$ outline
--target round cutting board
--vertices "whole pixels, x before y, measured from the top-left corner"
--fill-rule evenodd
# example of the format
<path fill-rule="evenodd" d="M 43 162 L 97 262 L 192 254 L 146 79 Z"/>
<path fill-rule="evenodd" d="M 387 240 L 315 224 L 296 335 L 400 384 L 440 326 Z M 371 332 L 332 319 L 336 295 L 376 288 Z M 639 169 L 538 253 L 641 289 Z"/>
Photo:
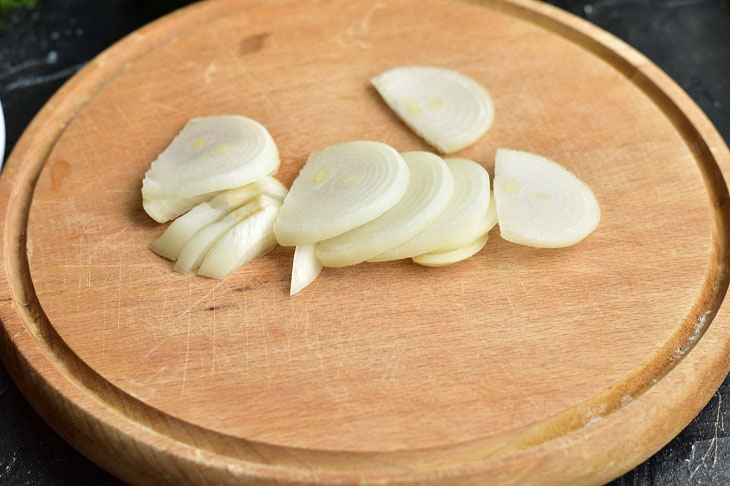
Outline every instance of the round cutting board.
<path fill-rule="evenodd" d="M 263 482 L 525 484 L 602 483 L 641 462 L 677 434 L 704 405 L 730 368 L 730 311 L 721 303 L 728 287 L 729 199 L 723 175 L 730 174 L 730 153 L 706 117 L 672 81 L 636 51 L 585 22 L 545 5 L 524 0 L 460 1 L 419 0 L 345 1 L 290 0 L 203 2 L 135 32 L 90 63 L 54 96 L 23 135 L 0 180 L 3 225 L 0 350 L 8 369 L 33 406 L 69 443 L 129 483 Z M 279 145 L 282 163 L 278 178 L 289 185 L 310 152 L 343 140 L 380 140 L 402 151 L 429 149 L 392 114 L 368 84 L 370 76 L 402 64 L 447 66 L 475 78 L 490 90 L 496 105 L 496 120 L 486 137 L 460 153 L 492 169 L 496 147 L 534 151 L 561 162 L 592 187 L 602 208 L 602 221 L 595 233 L 575 247 L 553 250 L 528 249 L 500 239 L 496 228 L 484 250 L 469 260 L 441 269 L 424 268 L 406 261 L 325 270 L 313 284 L 294 297 L 288 295 L 292 249 L 279 248 L 220 281 L 173 273 L 171 264 L 146 248 L 165 229 L 143 213 L 140 184 L 148 165 L 192 116 L 241 113 L 265 124 Z"/>

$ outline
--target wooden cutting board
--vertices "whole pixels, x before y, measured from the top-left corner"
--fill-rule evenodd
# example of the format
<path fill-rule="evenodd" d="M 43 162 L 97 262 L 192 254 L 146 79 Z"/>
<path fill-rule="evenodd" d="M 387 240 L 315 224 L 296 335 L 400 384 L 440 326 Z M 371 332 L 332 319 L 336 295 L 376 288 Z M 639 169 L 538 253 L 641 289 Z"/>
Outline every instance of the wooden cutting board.
<path fill-rule="evenodd" d="M 729 196 L 730 153 L 711 124 L 684 92 L 639 53 L 588 23 L 548 6 L 526 0 L 448 1 L 427 0 L 271 1 L 204 1 L 133 33 L 93 61 L 60 90 L 34 120 L 15 149 L 0 180 L 3 226 L 0 347 L 4 362 L 36 410 L 70 443 L 120 478 L 137 483 L 318 483 L 601 484 L 638 464 L 675 436 L 705 404 L 730 369 L 730 308 L 719 308 L 728 287 Z M 278 177 L 289 185 L 310 152 L 352 138 L 383 141 L 402 151 L 429 149 L 387 109 L 367 83 L 373 74 L 406 63 L 454 67 L 486 85 L 496 102 L 496 121 L 486 137 L 459 154 L 477 160 L 491 172 L 496 147 L 534 151 L 559 161 L 592 186 L 602 208 L 602 222 L 593 235 L 575 247 L 557 250 L 529 249 L 500 240 L 496 228 L 485 250 L 467 261 L 442 269 L 423 268 L 406 261 L 327 270 L 295 298 L 288 295 L 292 250 L 280 248 L 220 281 L 172 273 L 172 265 L 146 248 L 165 229 L 143 213 L 139 189 L 147 166 L 192 116 L 241 113 L 264 123 L 277 141 L 283 161 Z"/>

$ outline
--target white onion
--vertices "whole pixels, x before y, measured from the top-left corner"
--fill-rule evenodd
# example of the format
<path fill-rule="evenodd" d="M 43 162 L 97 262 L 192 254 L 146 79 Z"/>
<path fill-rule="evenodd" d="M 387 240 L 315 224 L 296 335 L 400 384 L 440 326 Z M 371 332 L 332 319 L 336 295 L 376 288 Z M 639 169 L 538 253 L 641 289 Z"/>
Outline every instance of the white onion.
<path fill-rule="evenodd" d="M 412 257 L 440 249 L 447 249 L 460 247 L 470 243 L 482 233 L 474 234 L 479 231 L 487 216 L 490 202 L 489 175 L 482 166 L 471 160 L 459 158 L 444 159 L 454 179 L 454 188 L 452 196 L 445 210 L 441 212 L 434 222 L 423 231 L 404 243 L 375 257 L 368 259 L 368 261 L 386 261 Z"/>
<path fill-rule="evenodd" d="M 502 238 L 512 242 L 529 246 L 549 248 L 566 247 L 577 243 L 590 234 L 597 226 L 600 220 L 600 209 L 592 190 L 571 172 L 550 159 L 531 153 L 507 149 L 499 149 L 496 156 L 494 190 L 498 221 Z"/>
<path fill-rule="evenodd" d="M 473 242 L 467 245 L 454 249 L 443 252 L 433 252 L 413 257 L 412 260 L 417 264 L 430 267 L 443 267 L 469 258 L 476 254 L 486 245 L 488 238 L 488 234 L 484 234 Z"/>
<path fill-rule="evenodd" d="M 405 193 L 398 203 L 374 220 L 335 237 L 321 242 L 317 247 L 317 257 L 324 266 L 338 267 L 357 264 L 403 243 L 422 231 L 432 223 L 446 207 L 453 193 L 454 182 L 448 167 L 440 157 L 427 152 L 410 152 L 401 154 L 409 168 L 410 180 Z"/>
<path fill-rule="evenodd" d="M 472 239 L 474 242 L 495 227 L 497 223 L 497 217 L 495 205 L 493 198 L 490 197 L 490 204 L 485 217 L 480 221 L 474 223 L 464 235 L 464 240 Z M 449 245 L 432 251 L 426 254 L 437 253 L 444 253 L 464 247 L 460 246 Z"/>
<path fill-rule="evenodd" d="M 276 171 L 279 165 L 279 154 L 273 139 L 264 126 L 254 120 L 241 116 L 215 116 L 192 119 L 152 164 L 143 181 L 142 194 L 144 199 L 178 199 L 246 185 Z"/>
<path fill-rule="evenodd" d="M 269 251 L 277 244 L 272 228 L 279 209 L 278 203 L 268 205 L 247 217 L 228 230 L 218 239 L 210 250 L 200 266 L 198 274 L 209 278 L 224 279 L 235 269 L 247 263 L 254 258 Z"/>
<path fill-rule="evenodd" d="M 371 82 L 391 109 L 416 133 L 443 153 L 452 153 L 472 144 L 486 132 L 492 123 L 494 115 L 494 106 L 489 94 L 479 83 L 468 77 L 452 70 L 437 67 L 405 66 L 386 71 L 372 78 Z"/>
<path fill-rule="evenodd" d="M 162 235 L 155 242 L 150 245 L 150 249 L 159 255 L 172 260 L 177 260 L 183 247 L 195 234 L 206 226 L 217 221 L 232 210 L 241 206 L 260 194 L 264 194 L 279 200 L 283 200 L 287 193 L 287 189 L 275 178 L 267 176 L 258 181 L 239 188 L 229 190 L 221 193 L 208 202 L 200 204 L 173 222 Z"/>
<path fill-rule="evenodd" d="M 143 198 L 143 207 L 147 214 L 158 223 L 164 223 L 173 219 L 187 212 L 192 208 L 202 203 L 209 201 L 222 191 L 215 191 L 215 192 L 182 198 L 166 199 L 153 199 Z"/>
<path fill-rule="evenodd" d="M 334 145 L 312 154 L 294 182 L 282 206 L 274 229 L 278 242 L 285 246 L 296 246 L 315 243 L 336 236 L 375 219 L 396 204 L 404 194 L 409 180 L 408 168 L 402 157 L 392 147 L 378 142 L 356 141 Z"/>
<path fill-rule="evenodd" d="M 321 271 L 323 267 L 322 263 L 316 258 L 316 244 L 305 245 L 297 246 L 294 254 L 290 290 L 290 295 L 295 295 L 314 281 Z"/>
<path fill-rule="evenodd" d="M 189 272 L 200 266 L 209 251 L 218 239 L 232 227 L 241 221 L 269 206 L 279 207 L 279 201 L 264 195 L 260 195 L 250 202 L 226 215 L 218 221 L 208 225 L 195 234 L 185 245 L 182 249 L 174 268 L 175 272 L 184 273 Z"/>

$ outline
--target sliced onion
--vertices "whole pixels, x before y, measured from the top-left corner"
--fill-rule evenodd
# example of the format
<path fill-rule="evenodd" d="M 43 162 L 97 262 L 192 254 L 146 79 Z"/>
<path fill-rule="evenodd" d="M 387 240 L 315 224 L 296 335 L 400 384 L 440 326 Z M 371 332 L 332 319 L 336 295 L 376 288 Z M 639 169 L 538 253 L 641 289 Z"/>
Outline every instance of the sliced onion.
<path fill-rule="evenodd" d="M 489 175 L 482 166 L 471 160 L 459 158 L 444 159 L 454 179 L 454 188 L 452 196 L 445 210 L 441 212 L 434 222 L 423 231 L 404 243 L 375 257 L 368 259 L 370 261 L 386 261 L 412 257 L 440 249 L 453 249 L 469 244 L 482 233 L 475 234 L 475 229 L 485 221 L 490 203 Z"/>
<path fill-rule="evenodd" d="M 468 77 L 452 70 L 437 67 L 405 66 L 386 71 L 372 78 L 371 82 L 391 109 L 416 133 L 443 153 L 450 153 L 463 149 L 478 140 L 488 129 L 493 121 L 494 113 L 493 103 L 488 93 L 479 83 Z"/>
<path fill-rule="evenodd" d="M 276 171 L 279 165 L 279 154 L 273 139 L 264 126 L 254 120 L 241 116 L 213 116 L 191 120 L 152 164 L 143 181 L 142 193 L 144 199 L 178 199 L 246 185 Z"/>
<path fill-rule="evenodd" d="M 549 248 L 566 247 L 577 243 L 593 232 L 600 220 L 600 209 L 592 190 L 571 172 L 550 159 L 531 153 L 499 148 L 496 155 L 494 193 L 501 236 L 508 241 L 529 246 Z"/>
<path fill-rule="evenodd" d="M 427 152 L 409 152 L 402 155 L 409 168 L 410 180 L 405 193 L 398 203 L 374 220 L 335 237 L 324 241 L 317 245 L 317 257 L 324 266 L 338 267 L 357 264 L 405 242 L 431 225 L 447 205 L 453 193 L 454 182 L 448 167 L 440 157 Z"/>
<path fill-rule="evenodd" d="M 264 195 L 259 195 L 252 201 L 228 214 L 218 221 L 205 227 L 194 235 L 185 245 L 181 251 L 178 259 L 174 268 L 175 272 L 184 273 L 189 272 L 199 267 L 209 251 L 218 239 L 232 227 L 241 221 L 269 206 L 279 207 L 279 201 Z"/>
<path fill-rule="evenodd" d="M 402 197 L 408 184 L 409 175 L 406 163 L 397 151 L 389 146 L 378 142 L 359 141 L 337 144 L 312 154 L 294 182 L 281 208 L 275 227 L 275 232 L 278 242 L 285 246 L 296 246 L 315 243 L 336 236 L 375 219 L 396 204 Z"/>
<path fill-rule="evenodd" d="M 442 252 L 433 252 L 413 257 L 412 260 L 417 264 L 430 267 L 441 267 L 462 261 L 471 257 L 477 253 L 486 245 L 488 238 L 488 234 L 484 234 L 473 242 L 467 245 L 455 249 Z"/>
<path fill-rule="evenodd" d="M 239 188 L 229 190 L 221 193 L 208 202 L 200 204 L 173 222 L 158 240 L 150 245 L 150 249 L 159 255 L 172 260 L 176 260 L 185 244 L 199 231 L 206 226 L 217 221 L 232 210 L 241 206 L 260 194 L 264 194 L 278 200 L 283 200 L 287 193 L 287 189 L 275 178 L 267 176 L 258 181 Z"/>
<path fill-rule="evenodd" d="M 173 219 L 187 212 L 192 208 L 202 203 L 209 201 L 222 191 L 215 191 L 215 192 L 182 198 L 172 199 L 153 199 L 143 198 L 143 207 L 147 214 L 158 223 L 164 223 Z"/>
<path fill-rule="evenodd" d="M 493 198 L 490 198 L 490 202 L 486 217 L 472 225 L 469 230 L 464 236 L 464 239 L 470 238 L 474 241 L 476 241 L 495 227 L 497 223 L 497 217 L 495 205 Z M 426 254 L 440 253 L 444 253 L 464 247 L 462 246 L 457 246 L 449 245 L 451 246 L 441 247 Z"/>
<path fill-rule="evenodd" d="M 322 263 L 316 258 L 316 244 L 305 245 L 297 246 L 295 250 L 293 262 L 290 291 L 290 295 L 295 295 L 314 281 L 321 271 L 323 267 Z"/>
<path fill-rule="evenodd" d="M 217 240 L 203 261 L 198 271 L 199 275 L 217 279 L 224 279 L 233 271 L 256 257 L 269 251 L 277 244 L 272 228 L 279 209 L 278 203 L 268 205 L 244 219 L 231 228 Z"/>

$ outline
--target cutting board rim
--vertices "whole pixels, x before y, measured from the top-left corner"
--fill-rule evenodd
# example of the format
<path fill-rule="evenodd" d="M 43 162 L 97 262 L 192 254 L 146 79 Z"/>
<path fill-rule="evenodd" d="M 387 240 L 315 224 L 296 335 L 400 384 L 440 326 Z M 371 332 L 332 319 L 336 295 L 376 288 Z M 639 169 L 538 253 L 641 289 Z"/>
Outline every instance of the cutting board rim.
<path fill-rule="evenodd" d="M 141 28 L 102 53 L 63 86 L 35 117 L 12 152 L 0 181 L 0 208 L 5 215 L 2 244 L 3 260 L 0 294 L 0 350 L 3 361 L 17 385 L 39 414 L 77 449 L 118 477 L 135 483 L 152 474 L 171 480 L 230 482 L 245 479 L 304 482 L 381 481 L 477 480 L 487 474 L 496 481 L 506 481 L 527 464 L 538 468 L 541 480 L 605 482 L 643 461 L 674 437 L 704 406 L 730 370 L 730 311 L 720 306 L 728 288 L 728 250 L 730 210 L 726 180 L 730 173 L 730 151 L 707 117 L 680 87 L 638 51 L 592 24 L 552 6 L 530 0 L 456 0 L 498 10 L 532 22 L 574 42 L 609 63 L 650 97 L 680 132 L 701 167 L 714 210 L 714 252 L 708 275 L 693 312 L 649 361 L 609 391 L 538 424 L 500 436 L 429 449 L 374 453 L 303 450 L 248 441 L 208 431 L 150 408 L 109 383 L 81 361 L 54 331 L 34 294 L 25 247 L 25 230 L 35 184 L 48 154 L 65 127 L 100 89 L 129 63 L 178 34 L 242 6 L 234 0 L 221 0 L 191 5 Z M 347 464 L 386 460 L 402 463 L 406 468 L 402 474 L 382 475 L 374 466 L 372 474 L 349 474 Z M 300 468 L 282 468 L 275 458 L 294 453 L 311 464 L 327 466 L 332 472 L 315 472 L 304 465 Z M 579 417 L 597 405 L 605 406 L 605 414 L 589 427 L 584 427 Z M 231 440 L 240 453 L 238 457 L 229 456 Z M 583 460 L 580 469 L 573 464 L 577 456 Z"/>

